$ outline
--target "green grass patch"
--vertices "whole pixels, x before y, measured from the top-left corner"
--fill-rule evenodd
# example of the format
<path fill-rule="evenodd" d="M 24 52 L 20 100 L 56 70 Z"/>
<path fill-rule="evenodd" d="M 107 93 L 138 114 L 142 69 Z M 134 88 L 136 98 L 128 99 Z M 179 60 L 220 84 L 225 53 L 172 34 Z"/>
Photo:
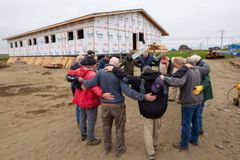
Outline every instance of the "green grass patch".
<path fill-rule="evenodd" d="M 190 51 L 171 51 L 167 52 L 167 55 L 172 58 L 173 57 L 175 57 L 179 56 L 185 58 L 186 58 L 194 54 L 196 54 L 200 56 L 201 56 L 201 58 L 205 59 L 206 56 L 208 52 L 208 50 L 192 50 Z"/>
<path fill-rule="evenodd" d="M 9 56 L 8 54 L 0 54 L 0 61 L 7 61 L 8 60 Z"/>
<path fill-rule="evenodd" d="M 200 56 L 201 56 L 202 59 L 206 59 L 205 58 L 209 51 L 207 50 L 193 50 L 189 51 L 171 51 L 167 52 L 167 56 L 171 57 L 170 58 L 178 56 L 185 58 L 188 58 L 186 57 L 190 56 L 194 54 L 196 54 Z M 231 58 L 235 56 L 228 54 L 224 54 L 225 58 Z"/>

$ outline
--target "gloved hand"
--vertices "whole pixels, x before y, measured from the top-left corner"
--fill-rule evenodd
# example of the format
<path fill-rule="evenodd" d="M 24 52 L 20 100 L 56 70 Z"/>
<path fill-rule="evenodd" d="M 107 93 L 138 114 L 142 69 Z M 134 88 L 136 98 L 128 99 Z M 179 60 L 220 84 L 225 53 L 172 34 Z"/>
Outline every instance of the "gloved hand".
<path fill-rule="evenodd" d="M 74 75 L 68 75 L 70 74 L 66 75 L 66 79 L 68 82 L 72 82 L 77 79 L 78 79 L 78 77 Z"/>
<path fill-rule="evenodd" d="M 203 86 L 201 85 L 197 86 L 196 85 L 193 91 L 192 89 L 192 93 L 195 95 L 199 95 L 203 89 Z"/>

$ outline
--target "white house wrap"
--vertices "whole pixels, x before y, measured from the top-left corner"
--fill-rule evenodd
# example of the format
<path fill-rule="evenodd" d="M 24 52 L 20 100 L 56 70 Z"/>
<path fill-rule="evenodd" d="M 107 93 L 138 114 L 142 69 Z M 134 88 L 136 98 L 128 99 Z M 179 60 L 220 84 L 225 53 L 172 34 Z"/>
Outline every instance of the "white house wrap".
<path fill-rule="evenodd" d="M 167 31 L 162 28 L 155 20 L 142 9 L 136 9 L 134 10 L 128 10 L 108 12 L 96 13 L 84 16 L 66 21 L 31 31 L 5 38 L 8 43 L 9 56 L 52 56 L 77 55 L 91 49 L 100 55 L 105 54 L 112 54 L 129 53 L 130 50 L 136 50 L 140 49 L 140 44 L 147 45 L 154 43 L 161 43 L 161 37 L 168 35 Z"/>

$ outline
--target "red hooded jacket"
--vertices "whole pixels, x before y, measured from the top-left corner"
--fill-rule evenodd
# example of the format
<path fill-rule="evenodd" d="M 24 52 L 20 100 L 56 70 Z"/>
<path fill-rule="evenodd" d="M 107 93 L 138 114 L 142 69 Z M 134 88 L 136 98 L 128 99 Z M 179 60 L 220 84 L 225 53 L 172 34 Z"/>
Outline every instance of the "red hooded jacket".
<path fill-rule="evenodd" d="M 85 90 L 76 89 L 74 97 L 72 101 L 73 103 L 78 105 L 82 108 L 92 108 L 97 107 L 101 104 L 99 96 L 100 97 L 102 97 L 102 90 L 99 86 L 95 86 L 91 88 L 89 88 Z M 89 80 L 96 75 L 96 72 L 93 70 L 89 69 L 84 66 L 81 66 L 81 67 L 75 70 L 69 70 L 68 73 L 69 75 L 73 75 L 81 77 L 87 80 Z"/>

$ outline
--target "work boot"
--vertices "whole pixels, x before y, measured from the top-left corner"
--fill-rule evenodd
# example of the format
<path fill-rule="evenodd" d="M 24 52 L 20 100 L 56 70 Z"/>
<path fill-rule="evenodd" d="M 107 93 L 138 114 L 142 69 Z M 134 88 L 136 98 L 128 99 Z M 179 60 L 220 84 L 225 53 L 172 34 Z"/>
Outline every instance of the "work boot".
<path fill-rule="evenodd" d="M 189 140 L 189 144 L 190 143 L 195 146 L 198 146 L 200 144 L 197 142 L 195 142 L 191 140 Z"/>
<path fill-rule="evenodd" d="M 107 148 L 105 148 L 105 154 L 109 154 L 111 150 L 111 147 Z"/>
<path fill-rule="evenodd" d="M 148 160 L 155 160 L 155 155 L 154 154 L 152 155 L 148 155 Z"/>
<path fill-rule="evenodd" d="M 157 150 L 158 149 L 160 145 L 155 145 L 154 148 L 154 150 Z"/>
<path fill-rule="evenodd" d="M 85 135 L 81 135 L 81 141 L 85 141 L 87 138 L 87 136 Z"/>
<path fill-rule="evenodd" d="M 127 150 L 127 148 L 125 146 L 124 149 L 120 151 L 119 150 L 116 154 L 116 157 L 121 157 Z"/>
<path fill-rule="evenodd" d="M 179 144 L 181 143 L 173 143 L 173 147 L 181 151 L 188 151 L 189 149 L 188 148 L 184 148 Z"/>
<path fill-rule="evenodd" d="M 92 140 L 89 140 L 87 143 L 87 145 L 97 145 L 101 143 L 101 139 L 96 139 L 96 138 Z"/>

